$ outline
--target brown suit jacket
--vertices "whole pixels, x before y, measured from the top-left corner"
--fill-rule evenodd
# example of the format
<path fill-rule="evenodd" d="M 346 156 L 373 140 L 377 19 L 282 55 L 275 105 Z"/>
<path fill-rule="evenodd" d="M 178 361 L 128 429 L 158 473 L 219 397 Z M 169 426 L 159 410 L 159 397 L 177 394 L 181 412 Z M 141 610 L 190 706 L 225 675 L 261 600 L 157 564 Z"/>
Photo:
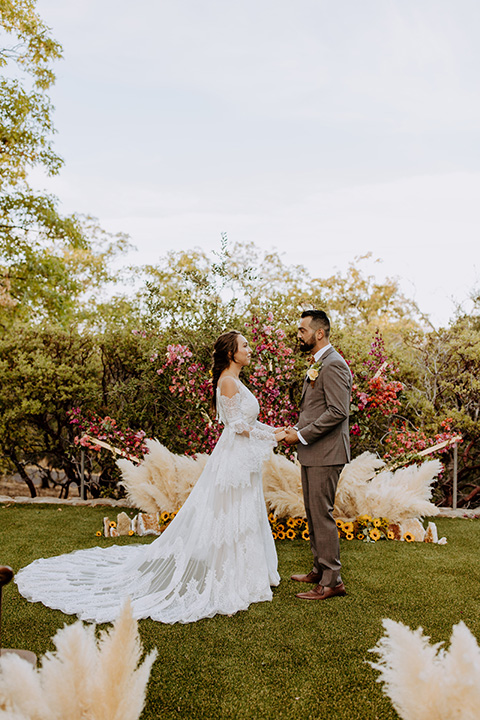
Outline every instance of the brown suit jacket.
<path fill-rule="evenodd" d="M 314 384 L 305 378 L 300 405 L 300 415 L 296 426 L 307 444 L 299 442 L 296 447 L 299 462 L 304 466 L 325 466 L 345 464 L 350 461 L 349 411 L 352 381 L 352 375 L 346 362 L 336 350 L 329 348 L 321 358 L 322 365 Z"/>

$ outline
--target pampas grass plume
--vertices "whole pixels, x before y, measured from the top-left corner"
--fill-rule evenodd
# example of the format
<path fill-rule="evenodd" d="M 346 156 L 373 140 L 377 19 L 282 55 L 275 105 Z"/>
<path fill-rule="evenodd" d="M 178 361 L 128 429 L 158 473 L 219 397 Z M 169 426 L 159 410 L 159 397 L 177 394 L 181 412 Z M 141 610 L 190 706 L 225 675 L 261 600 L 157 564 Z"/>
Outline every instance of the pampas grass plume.
<path fill-rule="evenodd" d="M 79 621 L 58 631 L 53 640 L 57 651 L 45 654 L 40 670 L 14 655 L 6 655 L 0 659 L 0 720 L 118 720 L 137 720 L 143 708 L 149 674 L 157 653 L 153 650 L 139 666 L 142 650 L 137 629 L 137 622 L 132 618 L 131 604 L 127 601 L 112 629 L 103 633 L 97 643 L 94 625 L 84 625 Z"/>
<path fill-rule="evenodd" d="M 480 704 L 480 650 L 475 639 L 462 621 L 453 628 L 449 650 L 441 649 L 442 643 L 431 645 L 420 627 L 414 632 L 401 623 L 387 619 L 382 622 L 386 633 L 371 651 L 379 655 L 379 663 L 368 663 L 381 674 L 377 681 L 384 683 L 384 692 L 389 698 L 402 720 L 468 720 L 478 720 Z"/>

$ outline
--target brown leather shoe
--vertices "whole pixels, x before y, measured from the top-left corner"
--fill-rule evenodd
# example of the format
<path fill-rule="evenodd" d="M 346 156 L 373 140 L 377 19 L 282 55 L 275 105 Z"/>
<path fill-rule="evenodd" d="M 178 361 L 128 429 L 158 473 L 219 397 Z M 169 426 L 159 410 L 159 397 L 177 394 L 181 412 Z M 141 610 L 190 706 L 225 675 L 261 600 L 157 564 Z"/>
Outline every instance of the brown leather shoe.
<path fill-rule="evenodd" d="M 291 579 L 295 581 L 316 584 L 320 582 L 321 578 L 321 574 L 317 573 L 312 570 L 308 574 L 304 575 L 291 575 Z"/>
<path fill-rule="evenodd" d="M 343 582 L 334 587 L 326 587 L 318 585 L 313 589 L 307 592 L 295 594 L 297 598 L 311 600 L 323 600 L 337 596 L 346 596 L 346 591 Z"/>

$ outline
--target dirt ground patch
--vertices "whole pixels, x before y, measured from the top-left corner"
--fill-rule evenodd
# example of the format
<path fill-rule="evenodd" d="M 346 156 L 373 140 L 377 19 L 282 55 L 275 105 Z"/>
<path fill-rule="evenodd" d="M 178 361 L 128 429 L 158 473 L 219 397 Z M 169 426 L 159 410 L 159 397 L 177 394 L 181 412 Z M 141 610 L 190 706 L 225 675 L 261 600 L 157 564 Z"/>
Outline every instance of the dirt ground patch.
<path fill-rule="evenodd" d="M 0 496 L 17 497 L 15 496 L 24 497 L 31 497 L 29 489 L 26 483 L 22 481 L 12 480 L 2 477 L 0 480 Z M 43 489 L 36 485 L 37 496 L 42 497 L 59 497 L 59 489 L 49 488 Z"/>

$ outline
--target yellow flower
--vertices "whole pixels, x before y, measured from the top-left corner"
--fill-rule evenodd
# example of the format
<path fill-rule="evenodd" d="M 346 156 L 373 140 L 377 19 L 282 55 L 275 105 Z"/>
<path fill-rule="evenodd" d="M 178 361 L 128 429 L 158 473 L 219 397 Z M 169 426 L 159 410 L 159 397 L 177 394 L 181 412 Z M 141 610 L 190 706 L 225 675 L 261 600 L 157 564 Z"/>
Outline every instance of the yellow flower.
<path fill-rule="evenodd" d="M 294 539 L 295 539 L 296 534 L 294 529 L 290 528 L 289 528 L 286 533 L 286 537 L 291 540 Z"/>
<path fill-rule="evenodd" d="M 394 540 L 395 538 L 395 533 L 394 535 L 393 531 L 388 531 L 387 534 L 387 538 L 390 540 Z"/>
<path fill-rule="evenodd" d="M 116 528 L 117 525 L 115 521 L 110 521 L 109 526 L 113 528 Z"/>
<path fill-rule="evenodd" d="M 293 518 L 289 517 L 286 524 L 290 528 L 294 528 L 296 523 L 295 524 L 295 520 Z"/>
<path fill-rule="evenodd" d="M 357 537 L 358 540 L 364 540 L 365 536 L 363 533 L 358 533 L 356 537 Z"/>
<path fill-rule="evenodd" d="M 135 534 L 133 530 L 130 530 L 128 533 L 129 536 L 133 536 Z"/>
<path fill-rule="evenodd" d="M 378 529 L 374 528 L 376 529 L 370 530 L 369 535 L 372 540 L 376 541 L 380 539 L 381 538 L 381 534 Z"/>
<path fill-rule="evenodd" d="M 305 529 L 302 533 L 302 539 L 306 541 L 310 540 L 309 539 L 309 533 L 307 529 Z"/>
<path fill-rule="evenodd" d="M 160 518 L 161 522 L 163 523 L 167 522 L 170 518 L 170 513 L 169 513 L 165 511 L 161 513 Z"/>
<path fill-rule="evenodd" d="M 337 528 L 343 529 L 343 522 L 339 519 L 338 519 L 335 521 Z"/>
<path fill-rule="evenodd" d="M 277 538 L 277 533 L 273 532 L 272 533 L 273 539 L 276 540 Z"/>
<path fill-rule="evenodd" d="M 346 535 L 346 539 L 349 540 L 353 540 L 354 538 L 354 534 L 352 532 L 348 532 Z"/>
<path fill-rule="evenodd" d="M 412 534 L 413 533 L 407 532 L 403 535 L 403 539 L 408 542 L 413 542 L 415 539 L 414 535 Z"/>
<path fill-rule="evenodd" d="M 277 533 L 277 539 L 280 540 L 284 540 L 286 536 L 284 531 L 283 530 L 279 530 Z"/>
<path fill-rule="evenodd" d="M 101 531 L 97 531 L 96 534 L 97 537 L 101 537 L 102 536 L 102 532 Z"/>
<path fill-rule="evenodd" d="M 354 523 L 352 522 L 348 522 L 344 524 L 343 529 L 345 532 L 350 534 L 353 532 L 354 528 Z"/>
<path fill-rule="evenodd" d="M 274 523 L 275 521 L 275 516 L 273 512 L 270 512 L 268 515 L 268 519 L 270 523 Z"/>
<path fill-rule="evenodd" d="M 382 522 L 380 518 L 374 518 L 372 522 L 373 522 L 374 527 L 377 528 L 381 526 Z"/>
<path fill-rule="evenodd" d="M 340 530 L 338 528 L 337 533 L 338 531 L 338 537 L 341 538 L 342 536 L 342 534 Z"/>
<path fill-rule="evenodd" d="M 368 515 L 362 515 L 358 517 L 357 520 L 362 523 L 367 523 L 372 522 L 372 518 Z"/>
<path fill-rule="evenodd" d="M 296 517 L 295 522 L 296 527 L 301 527 L 303 524 L 304 520 L 301 518 L 297 518 Z"/>

